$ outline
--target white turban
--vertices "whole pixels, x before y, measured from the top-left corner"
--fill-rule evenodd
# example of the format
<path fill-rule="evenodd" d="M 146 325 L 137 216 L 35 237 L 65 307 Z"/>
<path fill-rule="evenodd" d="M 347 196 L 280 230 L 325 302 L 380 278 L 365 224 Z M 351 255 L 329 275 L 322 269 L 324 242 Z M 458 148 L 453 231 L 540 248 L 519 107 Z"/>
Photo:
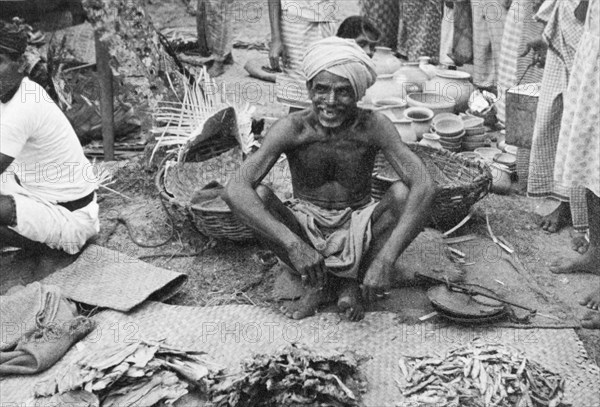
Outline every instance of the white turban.
<path fill-rule="evenodd" d="M 308 80 L 313 79 L 320 71 L 326 71 L 349 80 L 352 86 L 358 100 L 362 99 L 367 89 L 374 84 L 376 77 L 375 67 L 370 57 L 358 46 L 354 40 L 335 37 L 328 37 L 312 44 L 308 49 L 305 54 L 303 62 L 303 71 Z"/>

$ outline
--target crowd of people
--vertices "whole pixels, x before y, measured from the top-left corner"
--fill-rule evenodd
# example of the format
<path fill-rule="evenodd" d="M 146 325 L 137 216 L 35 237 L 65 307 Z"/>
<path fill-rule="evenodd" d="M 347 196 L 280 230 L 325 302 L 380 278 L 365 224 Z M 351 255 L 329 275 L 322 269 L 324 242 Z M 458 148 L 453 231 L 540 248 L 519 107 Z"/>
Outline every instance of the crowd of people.
<path fill-rule="evenodd" d="M 313 314 L 321 303 L 335 298 L 353 321 L 363 318 L 365 304 L 387 289 L 398 269 L 396 260 L 424 226 L 433 198 L 434 186 L 422 162 L 400 141 L 392 122 L 380 113 L 359 108 L 357 104 L 377 78 L 371 58 L 375 44 L 386 45 L 408 61 L 427 55 L 439 63 L 470 67 L 475 86 L 499 93 L 498 117 L 505 121 L 504 91 L 524 80 L 542 82 L 531 150 L 528 192 L 531 196 L 557 198 L 562 204 L 542 221 L 543 230 L 555 232 L 569 220 L 580 233 L 573 238 L 573 248 L 581 254 L 574 260 L 557 260 L 550 269 L 554 273 L 585 272 L 600 274 L 600 244 L 599 23 L 599 0 L 455 1 L 359 0 L 361 15 L 351 17 L 338 26 L 336 0 L 268 0 L 271 37 L 269 56 L 272 69 L 280 71 L 276 83 L 278 101 L 290 107 L 289 114 L 272 125 L 260 149 L 249 157 L 225 189 L 224 198 L 234 213 L 308 285 L 305 296 L 282 311 L 296 320 Z M 2 245 L 23 246 L 39 243 L 76 254 L 99 229 L 94 177 L 71 124 L 43 89 L 24 75 L 22 56 L 28 41 L 25 35 L 10 23 L 0 26 L 0 136 L 0 171 L 3 180 L 0 195 L 0 237 Z M 232 60 L 231 21 L 205 19 L 212 7 L 226 14 L 233 0 L 198 0 L 198 30 L 201 53 L 215 56 L 210 72 L 217 77 Z M 283 153 L 288 157 L 295 199 L 283 202 L 261 182 Z M 379 149 L 401 177 L 378 203 L 370 197 L 370 179 Z M 600 305 L 600 289 L 583 300 L 582 304 L 597 310 Z M 600 314 L 592 313 L 583 325 L 600 328 Z M 295 18 L 287 18 L 293 8 Z"/>

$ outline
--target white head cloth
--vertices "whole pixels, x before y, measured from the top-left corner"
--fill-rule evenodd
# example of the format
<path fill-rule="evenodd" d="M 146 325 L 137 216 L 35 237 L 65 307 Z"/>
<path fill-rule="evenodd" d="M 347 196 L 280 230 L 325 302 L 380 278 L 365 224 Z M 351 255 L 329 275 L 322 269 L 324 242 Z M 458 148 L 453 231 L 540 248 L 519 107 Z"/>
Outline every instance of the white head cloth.
<path fill-rule="evenodd" d="M 312 44 L 308 49 L 305 54 L 303 62 L 303 70 L 308 80 L 313 79 L 320 71 L 326 71 L 349 80 L 352 86 L 358 101 L 363 98 L 367 88 L 374 84 L 376 77 L 375 67 L 370 57 L 358 46 L 354 40 L 335 37 L 328 37 Z"/>

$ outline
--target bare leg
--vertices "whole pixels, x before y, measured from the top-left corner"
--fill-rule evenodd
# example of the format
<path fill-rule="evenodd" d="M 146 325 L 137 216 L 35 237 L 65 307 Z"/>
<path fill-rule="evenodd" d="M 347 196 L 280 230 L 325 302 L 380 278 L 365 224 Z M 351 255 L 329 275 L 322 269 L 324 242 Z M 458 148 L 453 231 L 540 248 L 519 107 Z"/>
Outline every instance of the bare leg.
<path fill-rule="evenodd" d="M 363 319 L 365 314 L 365 307 L 361 296 L 360 287 L 357 280 L 351 279 L 343 279 L 339 293 L 337 304 L 341 311 L 344 312 L 348 319 L 352 321 L 358 321 Z"/>
<path fill-rule="evenodd" d="M 543 217 L 540 223 L 541 229 L 549 233 L 556 233 L 565 226 L 569 225 L 570 210 L 568 202 L 561 202 L 559 206 L 551 213 Z"/>
<path fill-rule="evenodd" d="M 288 317 L 294 319 L 301 319 L 315 314 L 319 306 L 328 301 L 327 289 L 321 290 L 315 287 L 307 287 L 302 297 L 281 308 L 282 313 Z M 299 236 L 304 240 L 309 242 L 293 214 L 273 192 L 271 189 L 264 185 L 259 185 L 256 190 L 257 193 L 271 214 L 281 222 L 287 226 L 291 231 Z M 295 270 L 292 265 L 284 248 L 280 247 L 272 240 L 267 236 L 259 236 L 258 237 L 261 242 L 272 251 L 285 263 L 289 266 L 291 270 Z"/>
<path fill-rule="evenodd" d="M 572 258 L 566 259 L 564 258 L 556 260 L 550 267 L 550 271 L 557 274 L 566 273 L 584 272 L 596 274 L 600 274 L 600 197 L 596 196 L 588 189 L 586 197 L 587 201 L 589 225 L 590 243 L 588 250 L 584 254 L 573 259 Z"/>
<path fill-rule="evenodd" d="M 600 289 L 597 290 L 592 292 L 585 297 L 580 303 L 582 305 L 594 310 L 596 310 L 600 309 Z"/>
<path fill-rule="evenodd" d="M 225 71 L 224 63 L 223 60 L 218 59 L 214 59 L 213 63 L 209 69 L 208 68 L 208 73 L 211 78 L 214 78 L 222 75 Z"/>
<path fill-rule="evenodd" d="M 205 0 L 197 0 L 197 12 L 196 17 L 198 42 L 199 52 L 201 56 L 207 57 L 211 54 L 208 44 L 206 34 L 206 28 L 207 24 L 206 17 L 206 7 Z"/>

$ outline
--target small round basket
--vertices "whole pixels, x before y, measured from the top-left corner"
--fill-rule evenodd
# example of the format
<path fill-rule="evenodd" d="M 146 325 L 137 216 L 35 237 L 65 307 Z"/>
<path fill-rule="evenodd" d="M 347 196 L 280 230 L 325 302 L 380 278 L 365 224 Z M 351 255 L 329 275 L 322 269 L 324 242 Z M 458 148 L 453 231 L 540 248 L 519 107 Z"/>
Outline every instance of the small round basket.
<path fill-rule="evenodd" d="M 469 212 L 472 206 L 489 192 L 492 182 L 492 175 L 487 165 L 479 160 L 472 160 L 442 149 L 437 149 L 422 145 L 411 143 L 409 147 L 424 163 L 435 184 L 436 192 L 431 212 L 431 222 L 437 229 L 449 229 L 462 220 Z M 392 183 L 400 179 L 400 178 L 380 151 L 376 159 L 372 182 L 372 195 L 374 199 L 380 200 Z"/>

